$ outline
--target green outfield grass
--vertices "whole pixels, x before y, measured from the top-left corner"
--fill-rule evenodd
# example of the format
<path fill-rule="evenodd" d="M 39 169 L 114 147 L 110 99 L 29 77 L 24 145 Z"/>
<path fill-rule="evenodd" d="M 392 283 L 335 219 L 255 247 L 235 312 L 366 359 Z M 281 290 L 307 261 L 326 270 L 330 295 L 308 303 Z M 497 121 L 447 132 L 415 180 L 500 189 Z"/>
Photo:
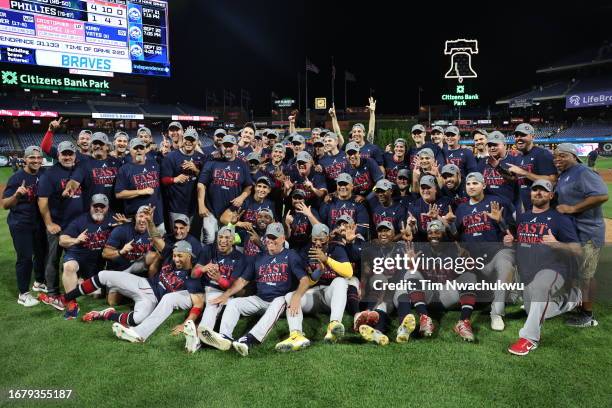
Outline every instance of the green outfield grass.
<path fill-rule="evenodd" d="M 510 356 L 505 350 L 516 338 L 525 316 L 518 306 L 509 306 L 506 331 L 499 333 L 490 331 L 487 311 L 477 311 L 474 315 L 477 343 L 471 344 L 460 341 L 451 329 L 459 314 L 452 311 L 442 318 L 441 327 L 431 339 L 418 339 L 402 345 L 392 343 L 387 348 L 363 343 L 352 332 L 338 345 L 322 345 L 326 322 L 325 316 L 305 319 L 305 332 L 315 343 L 310 349 L 291 354 L 278 354 L 273 349 L 275 343 L 287 335 L 287 322 L 281 320 L 263 345 L 254 349 L 249 357 L 243 358 L 233 352 L 224 353 L 209 349 L 188 356 L 183 350 L 184 340 L 169 334 L 172 327 L 182 321 L 184 314 L 176 312 L 145 344 L 131 344 L 115 339 L 108 322 L 86 324 L 79 321 L 64 321 L 60 313 L 43 304 L 27 309 L 17 304 L 13 249 L 6 225 L 6 211 L 0 211 L 0 354 L 3 366 L 0 384 L 1 406 L 36 406 L 40 404 L 6 402 L 6 389 L 72 389 L 76 398 L 60 405 L 79 407 L 139 407 L 143 406 L 224 407 L 250 406 L 255 407 L 339 406 L 506 407 L 608 407 L 612 406 L 610 379 L 612 375 L 612 304 L 598 304 L 595 311 L 601 326 L 590 329 L 572 329 L 564 326 L 562 317 L 546 322 L 540 348 L 525 358 Z M 598 272 L 609 288 L 612 255 L 605 253 Z M 104 307 L 103 303 L 86 298 L 80 302 L 81 312 Z M 248 322 L 241 321 L 235 333 L 242 334 Z M 348 329 L 351 323 L 347 316 L 344 322 Z"/>

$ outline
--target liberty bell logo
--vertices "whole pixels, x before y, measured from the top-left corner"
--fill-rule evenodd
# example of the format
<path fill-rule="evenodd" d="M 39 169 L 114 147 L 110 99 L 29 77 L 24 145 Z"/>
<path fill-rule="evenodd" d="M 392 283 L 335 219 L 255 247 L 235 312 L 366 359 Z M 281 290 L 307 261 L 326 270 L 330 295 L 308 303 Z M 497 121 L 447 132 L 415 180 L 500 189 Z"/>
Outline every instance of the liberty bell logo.
<path fill-rule="evenodd" d="M 474 54 L 478 54 L 478 44 L 477 40 L 456 39 L 458 40 L 449 40 L 445 42 L 445 46 L 444 55 L 451 55 L 450 67 L 448 71 L 445 75 L 445 79 L 456 79 L 461 83 L 464 78 L 476 78 L 477 74 L 472 67 L 471 60 L 471 56 Z"/>

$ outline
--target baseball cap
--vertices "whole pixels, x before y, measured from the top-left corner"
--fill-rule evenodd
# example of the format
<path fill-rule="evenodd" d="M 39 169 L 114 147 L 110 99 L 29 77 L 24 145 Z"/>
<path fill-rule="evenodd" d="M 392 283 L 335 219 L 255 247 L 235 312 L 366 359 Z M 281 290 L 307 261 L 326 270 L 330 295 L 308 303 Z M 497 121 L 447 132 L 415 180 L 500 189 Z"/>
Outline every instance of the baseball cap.
<path fill-rule="evenodd" d="M 399 170 L 397 177 L 403 177 L 409 179 L 410 179 L 410 175 L 411 175 L 409 170 L 407 169 L 403 169 Z"/>
<path fill-rule="evenodd" d="M 274 215 L 272 211 L 268 208 L 261 208 L 258 212 L 257 214 L 265 214 L 269 215 L 272 219 L 274 219 Z"/>
<path fill-rule="evenodd" d="M 277 139 L 279 138 L 279 134 L 277 130 L 269 130 L 267 134 L 267 136 L 269 139 L 272 138 Z"/>
<path fill-rule="evenodd" d="M 311 237 L 319 237 L 323 235 L 325 236 L 329 236 L 329 229 L 327 225 L 320 223 L 316 224 L 312 227 Z"/>
<path fill-rule="evenodd" d="M 484 177 L 481 172 L 470 172 L 466 177 L 466 182 L 472 180 L 476 181 L 482 184 L 486 183 L 485 182 Z"/>
<path fill-rule="evenodd" d="M 109 200 L 107 196 L 103 194 L 95 194 L 94 196 L 93 194 L 91 201 L 91 205 L 99 204 L 103 204 L 106 207 L 110 206 L 109 205 Z"/>
<path fill-rule="evenodd" d="M 377 231 L 381 228 L 386 228 L 392 230 L 394 230 L 394 228 L 391 222 L 389 221 L 381 221 L 376 225 L 376 229 Z"/>
<path fill-rule="evenodd" d="M 553 187 L 551 182 L 549 180 L 543 179 L 539 179 L 535 181 L 534 181 L 531 187 L 531 190 L 535 189 L 535 187 L 541 187 L 545 189 L 546 191 L 551 192 L 553 191 Z"/>
<path fill-rule="evenodd" d="M 449 133 L 454 135 L 458 135 L 460 134 L 459 129 L 455 126 L 448 126 L 445 130 L 445 134 Z"/>
<path fill-rule="evenodd" d="M 304 191 L 305 190 L 299 189 L 294 189 L 291 195 L 293 197 L 297 196 L 301 196 L 303 198 L 307 197 Z"/>
<path fill-rule="evenodd" d="M 256 184 L 259 183 L 263 183 L 269 186 L 270 187 L 272 187 L 272 183 L 270 179 L 266 176 L 261 176 L 256 180 Z"/>
<path fill-rule="evenodd" d="M 350 142 L 346 145 L 345 152 L 349 153 L 347 152 L 351 151 L 360 152 L 360 146 L 355 142 Z"/>
<path fill-rule="evenodd" d="M 222 140 L 222 144 L 224 144 L 228 143 L 234 145 L 236 144 L 236 138 L 232 135 L 225 135 Z"/>
<path fill-rule="evenodd" d="M 444 231 L 445 229 L 445 227 L 441 220 L 433 220 L 427 223 L 427 231 Z"/>
<path fill-rule="evenodd" d="M 455 175 L 460 173 L 460 169 L 456 165 L 452 164 L 447 164 L 442 167 L 440 174 L 448 174 Z"/>
<path fill-rule="evenodd" d="M 481 128 L 477 128 L 479 129 L 475 129 L 472 133 L 472 135 L 478 134 L 482 134 L 488 137 L 488 132 L 485 130 Z"/>
<path fill-rule="evenodd" d="M 325 138 L 331 138 L 337 141 L 338 139 L 338 137 L 336 133 L 332 132 L 327 132 L 324 137 Z"/>
<path fill-rule="evenodd" d="M 220 135 L 224 136 L 228 134 L 227 133 L 226 130 L 222 128 L 219 128 L 215 130 L 214 135 L 216 137 Z"/>
<path fill-rule="evenodd" d="M 114 136 L 114 138 L 115 140 L 120 137 L 124 137 L 129 139 L 129 138 L 128 134 L 124 131 L 117 131 Z"/>
<path fill-rule="evenodd" d="M 271 235 L 277 238 L 282 237 L 280 236 L 285 236 L 285 232 L 281 223 L 275 222 L 276 223 L 272 223 L 267 226 L 265 234 L 266 236 Z"/>
<path fill-rule="evenodd" d="M 444 131 L 443 127 L 439 126 L 435 126 L 431 128 L 431 132 L 434 133 L 432 132 L 437 132 L 444 133 Z"/>
<path fill-rule="evenodd" d="M 273 150 L 279 150 L 283 152 L 287 151 L 286 150 L 285 146 L 281 143 L 277 143 L 273 145 Z"/>
<path fill-rule="evenodd" d="M 581 161 L 579 157 L 578 156 L 578 151 L 575 145 L 571 143 L 561 143 L 556 147 L 555 152 L 559 152 L 570 153 L 574 155 L 578 160 L 579 161 Z"/>
<path fill-rule="evenodd" d="M 145 147 L 145 143 L 139 138 L 133 138 L 135 139 L 131 139 L 129 143 L 129 148 L 132 149 L 138 146 L 140 146 Z"/>
<path fill-rule="evenodd" d="M 147 133 L 150 137 L 152 134 L 151 130 L 147 127 L 140 127 L 137 132 L 137 135 L 141 133 Z"/>
<path fill-rule="evenodd" d="M 487 135 L 487 143 L 506 143 L 506 139 L 504 135 L 499 131 L 494 131 Z"/>
<path fill-rule="evenodd" d="M 40 147 L 39 146 L 31 145 L 26 148 L 24 152 L 24 157 L 28 157 L 34 155 L 35 153 L 42 154 L 42 151 Z"/>
<path fill-rule="evenodd" d="M 296 158 L 296 162 L 310 162 L 312 161 L 312 157 L 309 153 L 305 151 L 300 151 L 302 152 L 299 152 Z"/>
<path fill-rule="evenodd" d="M 199 136 L 197 131 L 196 130 L 192 128 L 188 128 L 184 133 L 183 138 L 190 138 L 194 140 L 194 141 L 198 141 L 199 140 Z"/>
<path fill-rule="evenodd" d="M 412 127 L 411 132 L 412 133 L 414 133 L 416 131 L 420 131 L 424 133 L 426 132 L 425 128 L 423 125 L 419 124 L 416 124 Z"/>
<path fill-rule="evenodd" d="M 394 145 L 397 145 L 399 143 L 404 144 L 404 146 L 407 146 L 407 141 L 403 138 L 398 138 L 394 141 Z"/>
<path fill-rule="evenodd" d="M 422 148 L 417 154 L 417 156 L 428 156 L 432 158 L 434 158 L 434 154 L 432 149 L 428 148 Z"/>
<path fill-rule="evenodd" d="M 183 214 L 178 213 L 180 214 L 174 214 L 172 217 L 172 223 L 181 222 L 185 225 L 189 227 L 190 223 L 189 217 Z"/>
<path fill-rule="evenodd" d="M 168 126 L 168 129 L 172 128 L 176 128 L 182 130 L 183 128 L 180 122 L 176 121 L 172 121 Z"/>
<path fill-rule="evenodd" d="M 353 182 L 353 180 L 352 176 L 347 173 L 340 173 L 337 177 L 335 181 L 336 181 L 336 183 L 344 182 L 350 184 L 354 183 Z"/>
<path fill-rule="evenodd" d="M 373 190 L 376 191 L 376 190 L 380 190 L 387 191 L 393 188 L 393 183 L 386 179 L 380 179 L 376 184 Z"/>
<path fill-rule="evenodd" d="M 91 143 L 98 141 L 99 142 L 103 142 L 104 144 L 108 144 L 109 142 L 108 137 L 105 133 L 101 132 L 96 132 L 92 135 L 91 139 Z"/>
<path fill-rule="evenodd" d="M 432 187 L 437 187 L 437 183 L 435 177 L 431 175 L 426 175 L 422 176 L 419 182 L 420 187 L 421 186 L 425 185 L 434 188 Z"/>
<path fill-rule="evenodd" d="M 320 128 L 316 127 L 318 128 L 313 128 L 311 131 L 311 133 L 319 133 L 321 132 L 321 128 Z"/>
<path fill-rule="evenodd" d="M 61 153 L 61 152 L 68 151 L 76 152 L 77 151 L 75 146 L 72 142 L 68 141 L 64 141 L 58 144 L 57 151 Z"/>
<path fill-rule="evenodd" d="M 87 134 L 91 136 L 94 133 L 91 130 L 87 129 L 83 129 L 79 132 L 79 136 L 85 134 Z"/>
<path fill-rule="evenodd" d="M 365 126 L 361 123 L 357 123 L 353 125 L 350 133 L 352 133 L 352 131 L 356 128 L 358 128 L 364 131 L 365 133 Z"/>
<path fill-rule="evenodd" d="M 526 134 L 524 135 L 534 134 L 535 130 L 531 124 L 527 123 L 520 123 L 516 128 L 514 132 L 515 134 L 517 133 Z"/>
<path fill-rule="evenodd" d="M 320 145 L 318 146 L 323 146 L 324 144 L 323 140 L 320 138 L 317 139 L 317 140 L 313 142 L 314 147 L 315 146 Z"/>
<path fill-rule="evenodd" d="M 261 155 L 257 152 L 254 151 L 254 152 L 249 153 L 246 158 L 247 162 L 252 161 L 256 161 L 259 163 L 261 163 Z"/>
<path fill-rule="evenodd" d="M 229 235 L 234 236 L 235 232 L 234 228 L 227 225 L 225 225 L 218 230 L 217 235 L 218 236 L 219 236 L 226 233 L 231 234 Z"/>
<path fill-rule="evenodd" d="M 177 242 L 174 245 L 174 252 L 188 253 L 189 254 L 193 257 L 194 255 L 191 244 L 188 241 L 182 240 Z"/>
<path fill-rule="evenodd" d="M 350 216 L 346 214 L 344 214 L 337 218 L 336 223 L 337 224 L 341 222 L 345 222 L 351 224 L 355 223 L 354 222 L 353 218 Z"/>
<path fill-rule="evenodd" d="M 305 143 L 305 139 L 302 135 L 298 134 L 294 134 L 292 139 L 292 143 L 296 143 L 303 144 Z"/>
<path fill-rule="evenodd" d="M 136 214 L 138 214 L 147 210 L 148 210 L 149 206 L 147 205 L 143 205 L 139 207 Z"/>

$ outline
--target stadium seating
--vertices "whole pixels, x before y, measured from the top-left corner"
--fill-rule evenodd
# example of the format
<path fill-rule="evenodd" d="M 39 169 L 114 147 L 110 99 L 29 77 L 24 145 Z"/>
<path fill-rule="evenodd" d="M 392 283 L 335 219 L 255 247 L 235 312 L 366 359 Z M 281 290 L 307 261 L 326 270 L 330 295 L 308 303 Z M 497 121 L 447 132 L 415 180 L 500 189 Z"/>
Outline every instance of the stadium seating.
<path fill-rule="evenodd" d="M 593 137 L 608 136 L 612 136 L 612 124 L 583 124 L 577 123 L 570 127 L 562 130 L 555 135 L 557 137 Z"/>

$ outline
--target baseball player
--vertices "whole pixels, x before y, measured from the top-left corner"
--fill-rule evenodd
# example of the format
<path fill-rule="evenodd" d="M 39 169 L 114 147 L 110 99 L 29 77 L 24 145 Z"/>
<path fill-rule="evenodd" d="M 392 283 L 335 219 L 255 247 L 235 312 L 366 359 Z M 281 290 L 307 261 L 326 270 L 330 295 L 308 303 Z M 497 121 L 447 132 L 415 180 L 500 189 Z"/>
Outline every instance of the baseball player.
<path fill-rule="evenodd" d="M 183 127 L 181 123 L 177 121 L 172 121 L 168 126 L 167 133 L 172 142 L 172 150 L 178 150 L 182 147 L 183 141 L 184 132 Z"/>
<path fill-rule="evenodd" d="M 507 201 L 513 204 L 517 202 L 518 190 L 516 177 L 509 171 L 509 165 L 517 165 L 517 158 L 508 154 L 506 147 L 506 138 L 500 131 L 494 131 L 488 134 L 487 144 L 489 152 L 488 158 L 480 162 L 481 166 L 478 171 L 484 175 L 486 187 L 485 193 L 502 197 Z"/>
<path fill-rule="evenodd" d="M 444 129 L 440 126 L 433 126 L 431 129 L 430 133 L 430 137 L 433 144 L 437 146 L 441 149 L 444 149 L 445 145 L 445 140 Z"/>
<path fill-rule="evenodd" d="M 311 244 L 303 248 L 301 255 L 306 264 L 309 275 L 315 286 L 307 290 L 301 298 L 301 305 L 296 314 L 288 313 L 287 318 L 290 334 L 287 339 L 277 344 L 275 349 L 282 352 L 289 351 L 297 351 L 309 346 L 311 341 L 304 336 L 302 324 L 303 320 L 303 313 L 311 313 L 319 311 L 330 312 L 330 320 L 324 340 L 330 343 L 335 343 L 344 336 L 345 330 L 342 320 L 347 298 L 348 280 L 353 274 L 353 269 L 343 246 L 331 244 L 329 227 L 320 223 L 313 226 Z M 296 292 L 290 292 L 285 297 L 288 306 L 291 306 L 292 299 Z"/>
<path fill-rule="evenodd" d="M 575 224 L 571 217 L 560 213 L 549 206 L 554 196 L 552 183 L 544 178 L 533 182 L 531 189 L 532 210 L 519 215 L 517 222 L 517 239 L 516 254 L 518 270 L 521 281 L 526 285 L 523 294 L 525 309 L 528 315 L 524 325 L 519 332 L 519 340 L 508 348 L 509 353 L 524 356 L 537 347 L 541 338 L 541 327 L 545 319 L 553 317 L 573 309 L 581 300 L 580 289 L 573 288 L 568 292 L 563 291 L 564 283 L 571 279 L 575 270 L 574 259 L 583 256 Z"/>
<path fill-rule="evenodd" d="M 46 292 L 47 288 L 45 284 L 45 265 L 46 243 L 44 239 L 44 228 L 36 201 L 39 180 L 42 173 L 41 167 L 42 161 L 41 149 L 37 146 L 30 146 L 25 149 L 24 157 L 25 163 L 24 169 L 19 170 L 10 177 L 3 193 L 2 208 L 9 211 L 7 221 L 16 255 L 15 269 L 17 278 L 17 285 L 19 290 L 18 303 L 26 307 L 30 307 L 38 304 L 38 300 L 28 291 L 33 268 L 35 279 L 31 291 Z"/>
<path fill-rule="evenodd" d="M 219 128 L 214 131 L 213 138 L 213 144 L 202 148 L 202 152 L 206 161 L 212 160 L 221 157 L 220 153 L 222 146 L 222 140 L 227 134 L 226 130 L 222 128 Z"/>
<path fill-rule="evenodd" d="M 302 190 L 296 189 L 291 194 L 291 208 L 287 213 L 285 217 L 285 224 L 288 234 L 289 247 L 298 251 L 310 242 L 312 226 L 320 222 L 320 216 L 317 210 L 305 204 L 305 194 Z"/>
<path fill-rule="evenodd" d="M 461 137 L 459 130 L 456 126 L 450 126 L 445 129 L 445 140 L 446 144 L 445 148 L 446 162 L 450 164 L 455 164 L 461 171 L 462 177 L 465 177 L 467 174 L 477 170 L 476 162 L 473 155 L 472 150 L 460 147 L 459 141 Z"/>
<path fill-rule="evenodd" d="M 481 169 L 483 164 L 487 159 L 489 155 L 488 149 L 487 142 L 488 133 L 483 129 L 477 129 L 472 132 L 475 150 L 474 155 L 478 169 Z"/>
<path fill-rule="evenodd" d="M 461 175 L 460 169 L 454 164 L 445 164 L 442 168 L 440 173 L 444 183 L 441 189 L 441 195 L 450 199 L 452 208 L 456 209 L 459 204 L 467 202 L 469 199 L 466 192 L 464 179 Z"/>
<path fill-rule="evenodd" d="M 318 205 L 318 203 L 327 193 L 327 187 L 324 175 L 315 171 L 312 157 L 308 152 L 302 151 L 296 155 L 295 163 L 287 166 L 287 177 L 284 183 L 284 192 L 287 197 L 293 189 L 299 189 L 304 191 L 306 195 L 306 203 L 309 205 Z"/>
<path fill-rule="evenodd" d="M 402 138 L 399 138 L 394 141 L 393 148 L 393 152 L 384 152 L 384 174 L 386 179 L 393 183 L 396 183 L 398 172 L 403 169 L 410 169 L 410 164 L 408 160 L 407 151 L 408 146 L 406 140 Z"/>
<path fill-rule="evenodd" d="M 446 162 L 446 158 L 443 149 L 431 142 L 425 142 L 426 130 L 424 126 L 420 124 L 417 124 L 412 127 L 411 132 L 412 138 L 415 144 L 415 147 L 409 148 L 408 154 L 410 165 L 410 169 L 414 171 L 419 165 L 418 153 L 424 148 L 428 148 L 432 151 L 432 155 L 437 166 L 443 166 Z"/>
<path fill-rule="evenodd" d="M 557 184 L 555 188 L 558 204 L 556 208 L 560 213 L 570 215 L 574 217 L 578 231 L 578 235 L 584 255 L 579 282 L 583 296 L 581 308 L 578 314 L 567 321 L 568 325 L 575 327 L 584 327 L 597 326 L 598 322 L 593 318 L 592 304 L 595 287 L 594 275 L 596 271 L 601 249 L 605 242 L 605 225 L 601 206 L 608 200 L 608 188 L 600 176 L 591 169 L 581 163 L 575 146 L 568 143 L 558 145 L 554 155 L 554 164 L 559 173 Z"/>
<path fill-rule="evenodd" d="M 57 148 L 53 145 L 53 134 L 69 120 L 66 118 L 65 122 L 61 116 L 59 119 L 51 121 L 49 124 L 48 129 L 41 142 L 41 148 L 43 152 L 51 157 L 55 160 L 59 160 L 59 144 Z M 75 149 L 75 162 L 79 162 L 83 160 L 87 160 L 89 157 L 89 145 L 92 133 L 90 130 L 83 129 L 79 132 L 77 146 L 78 144 L 79 149 Z"/>
<path fill-rule="evenodd" d="M 121 160 L 121 164 L 123 164 L 124 160 L 129 154 L 128 145 L 129 141 L 129 137 L 127 133 L 123 131 L 117 131 L 115 134 L 113 144 L 113 149 L 109 154 L 110 156 Z"/>
<path fill-rule="evenodd" d="M 442 180 L 440 176 L 439 167 L 435 159 L 434 153 L 432 149 L 428 147 L 419 150 L 417 157 L 418 160 L 417 165 L 413 170 L 412 177 L 412 185 L 413 191 L 419 191 L 419 183 L 421 178 L 426 175 L 430 175 L 436 178 L 438 183 L 442 185 Z M 441 168 L 444 165 L 440 165 Z"/>
<path fill-rule="evenodd" d="M 285 309 L 286 302 L 285 297 L 291 290 L 295 281 L 299 281 L 299 285 L 288 304 L 288 315 L 293 316 L 298 315 L 301 309 L 301 297 L 310 286 L 310 280 L 305 272 L 302 259 L 294 250 L 285 248 L 285 234 L 281 223 L 274 223 L 267 226 L 265 243 L 268 251 L 256 259 L 253 268 L 249 268 L 242 277 L 238 278 L 224 294 L 211 301 L 215 304 L 227 304 L 221 322 L 220 333 L 216 333 L 210 328 L 204 328 L 200 334 L 200 341 L 225 352 L 232 347 L 243 356 L 247 356 L 251 347 L 262 342 Z M 241 316 L 250 316 L 262 312 L 263 315 L 251 330 L 244 336 L 237 341 L 233 340 L 233 331 L 238 321 Z M 256 281 L 256 295 L 242 298 L 229 298 L 245 287 L 249 281 Z"/>
<path fill-rule="evenodd" d="M 432 219 L 436 219 L 438 215 L 447 216 L 448 213 L 452 214 L 451 200 L 447 197 L 441 195 L 439 189 L 436 179 L 431 175 L 425 175 L 420 179 L 419 186 L 420 197 L 408 207 L 408 213 L 415 238 L 416 241 L 424 241 L 426 238 L 426 226 Z"/>
<path fill-rule="evenodd" d="M 328 132 L 323 139 L 325 155 L 319 160 L 319 164 L 322 168 L 327 182 L 327 186 L 330 193 L 335 192 L 336 185 L 335 180 L 339 174 L 345 172 L 348 165 L 347 158 L 345 152 L 339 149 L 339 140 L 337 135 L 332 132 Z"/>
<path fill-rule="evenodd" d="M 238 144 L 238 149 L 236 153 L 236 157 L 242 161 L 246 161 L 247 156 L 254 151 L 253 146 L 254 139 L 256 130 L 254 124 L 250 122 L 246 122 L 240 132 Z"/>
<path fill-rule="evenodd" d="M 377 181 L 383 178 L 383 173 L 380 169 L 375 160 L 368 158 L 363 159 L 360 155 L 360 146 L 355 142 L 351 142 L 347 144 L 345 151 L 349 162 L 346 172 L 352 177 L 353 183 L 353 193 L 357 202 L 364 202 Z"/>
<path fill-rule="evenodd" d="M 232 206 L 225 210 L 220 219 L 221 224 L 227 224 L 231 223 L 239 228 L 247 229 L 255 225 L 257 213 L 263 209 L 268 209 L 274 213 L 276 207 L 269 197 L 272 190 L 273 182 L 265 175 L 257 178 L 252 194 L 247 198 L 240 208 Z"/>
<path fill-rule="evenodd" d="M 407 214 L 407 208 L 399 201 L 394 201 L 392 197 L 393 193 L 393 185 L 388 179 L 380 179 L 374 187 L 375 198 L 369 202 L 369 207 L 371 210 L 372 220 L 374 225 L 378 225 L 381 221 L 388 221 L 393 224 L 395 231 L 400 231 L 401 223 L 406 220 Z M 400 235 L 395 238 L 400 239 Z"/>
<path fill-rule="evenodd" d="M 368 236 L 369 220 L 369 215 L 364 205 L 358 201 L 353 195 L 353 179 L 348 173 L 341 173 L 336 180 L 337 186 L 336 196 L 326 203 L 322 205 L 319 211 L 321 221 L 327 225 L 336 225 L 338 218 L 343 215 L 347 215 L 356 221 L 358 225 L 358 232 L 363 236 Z"/>

